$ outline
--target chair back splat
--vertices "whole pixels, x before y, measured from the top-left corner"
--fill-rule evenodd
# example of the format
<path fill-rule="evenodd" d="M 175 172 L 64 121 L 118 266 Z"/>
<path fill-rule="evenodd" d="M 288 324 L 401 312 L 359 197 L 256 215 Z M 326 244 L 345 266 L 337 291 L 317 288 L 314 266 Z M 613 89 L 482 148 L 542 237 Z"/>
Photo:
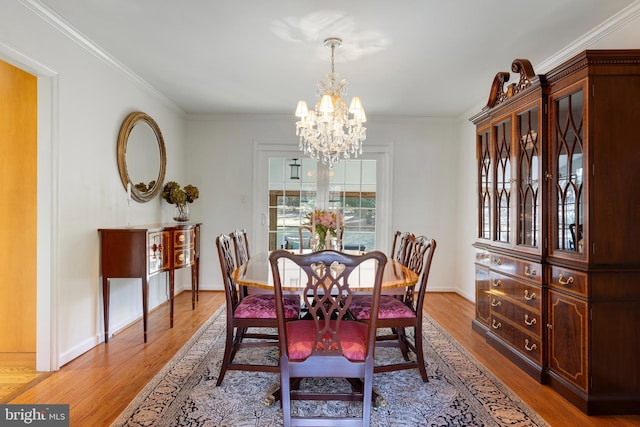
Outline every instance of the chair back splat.
<path fill-rule="evenodd" d="M 246 229 L 236 229 L 229 235 L 234 244 L 234 248 L 236 264 L 236 268 L 247 263 L 250 258 L 249 245 Z M 248 295 L 249 291 L 246 286 L 241 286 L 239 287 L 242 298 Z"/>
<path fill-rule="evenodd" d="M 379 307 L 382 278 L 387 259 L 381 251 L 373 251 L 363 255 L 353 255 L 331 250 L 302 254 L 294 254 L 280 249 L 272 253 L 269 258 L 274 280 L 280 349 L 281 394 L 284 426 L 297 425 L 369 425 L 373 395 L 373 376 L 376 324 L 376 316 L 363 322 L 354 320 L 350 313 L 353 294 L 350 284 L 355 280 L 374 280 L 374 290 L 366 296 L 373 308 Z M 296 406 L 291 402 L 296 400 L 341 400 L 362 402 L 362 418 L 332 416 L 328 414 L 316 415 L 298 413 Z M 283 282 L 298 278 L 283 277 L 286 263 L 293 263 L 300 267 L 300 282 L 304 287 L 302 298 L 308 314 L 300 320 L 286 321 L 283 289 Z M 336 386 L 322 392 L 306 390 L 301 386 L 301 378 L 343 378 L 348 387 L 341 389 Z M 359 266 L 366 262 L 376 263 L 374 277 L 361 278 Z"/>
<path fill-rule="evenodd" d="M 416 238 L 412 233 L 406 232 L 396 231 L 394 237 L 392 249 L 391 254 L 392 259 L 406 266 L 407 264 L 407 258 L 409 254 L 409 250 L 410 242 Z"/>

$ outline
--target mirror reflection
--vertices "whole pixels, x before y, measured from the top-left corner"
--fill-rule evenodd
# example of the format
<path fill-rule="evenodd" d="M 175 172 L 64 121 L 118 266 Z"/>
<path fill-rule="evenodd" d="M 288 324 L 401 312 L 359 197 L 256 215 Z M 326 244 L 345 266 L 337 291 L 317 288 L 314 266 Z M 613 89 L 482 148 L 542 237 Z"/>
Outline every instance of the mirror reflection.
<path fill-rule="evenodd" d="M 132 183 L 136 184 L 141 183 L 148 183 L 156 179 L 158 171 L 160 167 L 160 155 L 155 134 L 151 128 L 145 122 L 139 122 L 134 126 L 129 135 L 126 153 L 126 162 L 129 170 L 129 174 Z"/>

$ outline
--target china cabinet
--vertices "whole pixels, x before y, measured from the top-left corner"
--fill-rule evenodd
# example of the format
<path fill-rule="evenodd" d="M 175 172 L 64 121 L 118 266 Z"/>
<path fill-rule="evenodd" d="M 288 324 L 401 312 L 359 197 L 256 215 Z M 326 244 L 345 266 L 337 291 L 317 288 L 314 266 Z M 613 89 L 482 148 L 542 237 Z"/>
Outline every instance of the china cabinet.
<path fill-rule="evenodd" d="M 636 243 L 640 233 L 640 192 L 636 187 L 640 179 L 638 139 L 636 135 L 640 108 L 640 50 L 589 50 L 581 53 L 543 75 L 535 75 L 528 60 L 514 60 L 511 70 L 519 76 L 517 82 L 506 86 L 512 73 L 498 73 L 493 81 L 487 106 L 471 119 L 476 126 L 476 148 L 478 171 L 478 233 L 476 241 L 476 316 L 472 327 L 527 373 L 551 387 L 588 414 L 640 413 L 640 332 L 640 252 Z"/>

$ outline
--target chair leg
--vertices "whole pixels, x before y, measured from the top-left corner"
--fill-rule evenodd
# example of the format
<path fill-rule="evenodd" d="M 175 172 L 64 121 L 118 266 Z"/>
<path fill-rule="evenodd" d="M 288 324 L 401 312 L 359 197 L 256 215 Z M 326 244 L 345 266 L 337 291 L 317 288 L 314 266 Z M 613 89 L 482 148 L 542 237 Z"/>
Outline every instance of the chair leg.
<path fill-rule="evenodd" d="M 414 330 L 414 339 L 415 347 L 414 351 L 417 358 L 418 368 L 423 381 L 424 383 L 429 382 L 428 377 L 426 370 L 424 357 L 423 346 L 423 342 L 421 322 L 419 322 L 418 325 Z"/>
<path fill-rule="evenodd" d="M 227 326 L 227 327 L 224 353 L 216 386 L 220 386 L 223 380 L 226 373 L 227 369 L 231 362 L 233 349 L 235 347 L 233 343 L 234 339 L 233 334 L 233 326 Z"/>
<path fill-rule="evenodd" d="M 280 390 L 281 396 L 281 405 L 283 413 L 283 423 L 284 427 L 291 427 L 291 388 L 290 379 L 288 371 L 288 366 L 284 367 L 282 358 L 280 362 L 281 366 L 281 386 Z"/>
<path fill-rule="evenodd" d="M 364 384 L 363 396 L 362 407 L 362 427 L 369 427 L 370 423 L 372 402 L 373 386 L 373 370 L 365 373 Z"/>
<path fill-rule="evenodd" d="M 401 351 L 403 355 L 405 361 L 409 361 L 410 360 L 409 355 L 409 349 L 406 342 L 407 338 L 405 334 L 405 331 L 403 327 L 400 327 L 396 329 L 396 333 L 398 338 L 398 344 Z"/>

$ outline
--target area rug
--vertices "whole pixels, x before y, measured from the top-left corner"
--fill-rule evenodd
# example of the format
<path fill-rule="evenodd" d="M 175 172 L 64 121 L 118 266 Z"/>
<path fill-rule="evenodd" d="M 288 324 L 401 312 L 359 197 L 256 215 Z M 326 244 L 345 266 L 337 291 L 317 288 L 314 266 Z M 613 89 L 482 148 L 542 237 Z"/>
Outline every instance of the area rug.
<path fill-rule="evenodd" d="M 269 393 L 279 386 L 279 375 L 275 373 L 228 371 L 221 386 L 215 387 L 224 349 L 226 314 L 222 306 L 140 393 L 114 422 L 111 426 L 281 426 L 283 422 L 279 404 L 267 405 Z M 547 426 L 548 424 L 507 387 L 478 362 L 429 316 L 425 315 L 424 321 L 425 353 L 429 383 L 423 383 L 417 370 L 409 370 L 375 374 L 374 387 L 383 399 L 383 405 L 372 411 L 371 426 Z M 362 405 L 356 402 L 293 402 L 296 413 L 356 416 Z M 244 350 L 236 356 L 238 361 L 265 360 L 277 365 L 277 350 L 273 348 Z M 334 380 L 303 380 L 302 388 L 349 387 Z M 399 351 L 393 348 L 382 348 L 376 351 L 376 362 L 387 363 L 397 359 Z"/>

